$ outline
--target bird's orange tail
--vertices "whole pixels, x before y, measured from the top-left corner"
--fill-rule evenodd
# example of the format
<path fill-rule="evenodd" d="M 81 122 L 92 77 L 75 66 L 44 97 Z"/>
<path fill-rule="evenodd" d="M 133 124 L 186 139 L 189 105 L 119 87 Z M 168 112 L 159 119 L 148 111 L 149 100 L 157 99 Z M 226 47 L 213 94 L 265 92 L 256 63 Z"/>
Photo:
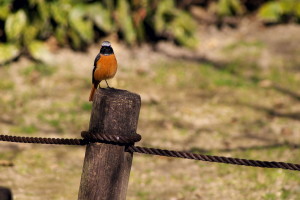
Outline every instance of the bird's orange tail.
<path fill-rule="evenodd" d="M 89 101 L 93 101 L 94 95 L 96 89 L 94 85 L 93 85 L 90 93 L 89 100 Z"/>

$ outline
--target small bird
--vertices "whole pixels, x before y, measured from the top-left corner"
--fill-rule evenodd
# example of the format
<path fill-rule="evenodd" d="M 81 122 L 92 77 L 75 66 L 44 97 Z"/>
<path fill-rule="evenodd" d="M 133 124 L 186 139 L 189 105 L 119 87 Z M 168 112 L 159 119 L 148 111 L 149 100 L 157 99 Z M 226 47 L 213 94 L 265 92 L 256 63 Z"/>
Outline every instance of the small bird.
<path fill-rule="evenodd" d="M 93 101 L 93 99 L 95 91 L 102 80 L 105 80 L 106 83 L 108 88 L 110 88 L 106 80 L 114 77 L 117 71 L 117 62 L 112 46 L 111 48 L 111 43 L 108 41 L 103 41 L 102 44 L 100 51 L 97 55 L 94 61 L 94 66 L 92 74 L 92 88 L 90 94 L 89 101 Z"/>

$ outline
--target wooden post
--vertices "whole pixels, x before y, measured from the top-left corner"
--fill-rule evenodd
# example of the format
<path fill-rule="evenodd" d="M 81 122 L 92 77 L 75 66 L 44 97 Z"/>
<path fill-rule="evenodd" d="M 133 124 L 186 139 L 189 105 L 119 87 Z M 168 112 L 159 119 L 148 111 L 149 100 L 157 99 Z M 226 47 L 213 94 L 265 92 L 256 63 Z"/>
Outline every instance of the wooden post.
<path fill-rule="evenodd" d="M 126 195 L 132 161 L 132 154 L 124 151 L 124 146 L 110 144 L 96 143 L 87 144 L 84 162 L 78 198 L 80 200 L 121 200 L 126 199 Z M 124 90 L 110 89 L 98 89 L 95 94 L 91 116 L 89 129 L 90 133 L 99 134 L 103 133 L 108 134 L 126 135 L 136 133 L 137 126 L 141 102 L 139 95 Z"/>
<path fill-rule="evenodd" d="M 0 187 L 0 200 L 12 200 L 12 195 L 11 190 L 5 187 Z"/>

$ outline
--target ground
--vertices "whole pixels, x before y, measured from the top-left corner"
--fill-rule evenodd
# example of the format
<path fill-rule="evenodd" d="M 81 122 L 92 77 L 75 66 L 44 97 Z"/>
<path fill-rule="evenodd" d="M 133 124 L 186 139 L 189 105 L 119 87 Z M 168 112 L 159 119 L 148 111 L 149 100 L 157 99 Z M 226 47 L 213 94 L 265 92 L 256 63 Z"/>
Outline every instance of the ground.
<path fill-rule="evenodd" d="M 143 101 L 137 130 L 144 138 L 137 144 L 141 146 L 190 151 L 205 154 L 262 160 L 300 163 L 299 151 L 300 137 L 300 93 L 299 89 L 300 77 L 300 46 L 296 44 L 300 39 L 300 27 L 295 25 L 283 25 L 267 27 L 249 20 L 244 20 L 238 29 L 207 27 L 199 28 L 200 46 L 195 50 L 183 49 L 163 41 L 153 48 L 149 44 L 129 49 L 124 43 L 112 42 L 120 66 L 115 78 L 109 81 L 111 86 L 140 94 Z M 91 85 L 91 73 L 93 60 L 100 46 L 92 46 L 85 53 L 62 49 L 56 50 L 52 60 L 47 65 L 34 63 L 24 58 L 0 68 L 0 130 L 1 134 L 47 137 L 80 137 L 80 131 L 88 128 L 91 106 L 88 98 Z M 157 199 L 180 200 L 207 199 L 271 199 L 298 199 L 300 195 L 300 172 L 277 169 L 265 169 L 135 154 L 130 177 L 127 200 L 152 200 Z M 13 161 L 14 167 L 0 167 L 0 185 L 11 188 L 16 200 L 55 199 L 76 199 L 79 187 L 85 148 L 76 146 L 67 146 L 20 144 L 0 142 L 0 160 Z"/>

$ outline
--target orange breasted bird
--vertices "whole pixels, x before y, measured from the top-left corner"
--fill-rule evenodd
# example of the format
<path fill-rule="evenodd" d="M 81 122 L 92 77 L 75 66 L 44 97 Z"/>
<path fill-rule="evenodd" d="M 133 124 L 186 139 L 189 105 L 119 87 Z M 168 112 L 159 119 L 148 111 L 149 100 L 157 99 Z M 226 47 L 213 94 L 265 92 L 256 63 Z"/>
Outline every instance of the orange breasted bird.
<path fill-rule="evenodd" d="M 104 41 L 102 44 L 100 51 L 96 57 L 94 61 L 94 66 L 92 74 L 92 88 L 90 94 L 89 101 L 93 101 L 93 99 L 95 91 L 102 80 L 105 80 L 106 83 L 108 88 L 110 88 L 106 80 L 114 77 L 117 71 L 117 62 L 112 46 L 111 48 L 111 43 L 108 41 Z"/>

